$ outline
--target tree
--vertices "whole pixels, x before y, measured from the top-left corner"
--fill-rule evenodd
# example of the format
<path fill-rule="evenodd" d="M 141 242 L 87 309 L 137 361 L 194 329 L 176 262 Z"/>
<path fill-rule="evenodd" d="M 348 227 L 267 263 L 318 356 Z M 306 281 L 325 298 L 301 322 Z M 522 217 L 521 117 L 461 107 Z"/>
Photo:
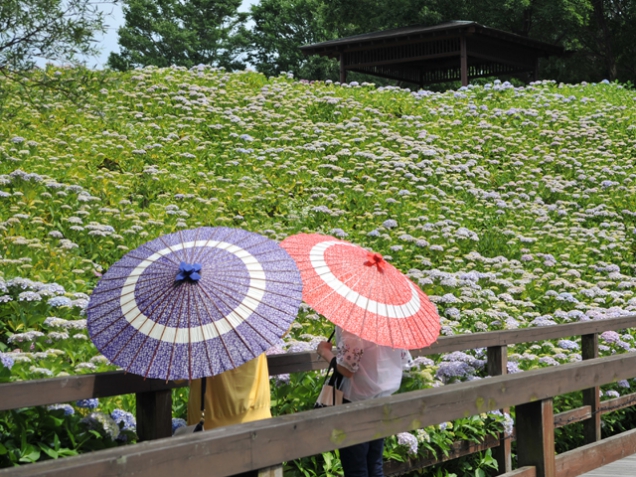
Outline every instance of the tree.
<path fill-rule="evenodd" d="M 414 25 L 430 26 L 453 20 L 467 20 L 527 37 L 563 46 L 569 53 L 564 57 L 541 60 L 541 69 L 547 77 L 567 82 L 598 81 L 604 78 L 636 81 L 636 30 L 632 26 L 636 17 L 636 0 L 394 0 L 390 2 L 383 0 L 262 0 L 250 10 L 255 27 L 250 31 L 253 48 L 249 55 L 250 61 L 258 70 L 268 74 L 276 74 L 282 70 L 291 71 L 306 79 L 337 79 L 337 61 L 316 57 L 306 57 L 298 50 L 299 46 L 371 32 Z"/>
<path fill-rule="evenodd" d="M 0 72 L 7 75 L 32 69 L 38 59 L 62 62 L 78 62 L 78 56 L 97 53 L 94 43 L 95 33 L 105 33 L 104 14 L 92 0 L 0 0 Z M 117 0 L 105 0 L 100 3 L 113 3 Z"/>
<path fill-rule="evenodd" d="M 299 46 L 325 41 L 337 38 L 336 32 L 324 28 L 322 24 L 324 3 L 322 0 L 261 0 L 259 3 L 252 5 L 250 14 L 254 24 L 250 31 L 243 30 L 246 39 L 244 43 L 252 46 L 247 53 L 248 62 L 255 66 L 258 71 L 270 76 L 278 75 L 283 71 L 294 73 L 296 77 L 318 80 L 338 79 L 338 65 L 331 60 L 316 56 L 307 57 L 299 50 Z"/>
<path fill-rule="evenodd" d="M 244 68 L 238 56 L 234 34 L 245 20 L 248 14 L 237 12 L 242 0 L 124 0 L 125 25 L 119 29 L 119 43 L 122 53 L 111 53 L 107 64 L 115 69 L 124 70 L 139 66 L 153 65 L 159 67 L 175 65 L 190 67 L 199 64 L 213 64 L 231 69 Z"/>

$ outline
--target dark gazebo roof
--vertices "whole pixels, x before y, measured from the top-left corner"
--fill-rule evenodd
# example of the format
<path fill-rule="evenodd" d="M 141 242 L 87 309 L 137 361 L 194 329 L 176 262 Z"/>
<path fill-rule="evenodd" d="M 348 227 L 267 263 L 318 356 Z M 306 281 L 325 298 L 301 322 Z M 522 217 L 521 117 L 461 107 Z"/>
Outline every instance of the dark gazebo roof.
<path fill-rule="evenodd" d="M 492 28 L 468 21 L 453 21 L 429 27 L 413 26 L 365 34 L 299 47 L 307 55 L 316 54 L 340 60 L 341 81 L 346 81 L 346 71 L 354 71 L 414 83 L 420 85 L 461 79 L 464 85 L 468 83 L 468 79 L 477 77 L 534 72 L 536 78 L 538 66 L 538 58 L 553 55 L 561 55 L 565 52 L 562 47 Z"/>

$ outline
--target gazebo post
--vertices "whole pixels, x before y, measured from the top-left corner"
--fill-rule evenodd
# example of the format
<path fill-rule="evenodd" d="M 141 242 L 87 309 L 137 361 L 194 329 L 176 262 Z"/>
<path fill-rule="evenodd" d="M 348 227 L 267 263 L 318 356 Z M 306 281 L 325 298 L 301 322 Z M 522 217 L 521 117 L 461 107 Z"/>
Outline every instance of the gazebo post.
<path fill-rule="evenodd" d="M 340 78 L 340 83 L 346 83 L 346 79 L 347 73 L 344 64 L 344 53 L 341 52 L 339 56 L 340 66 L 339 74 Z"/>
<path fill-rule="evenodd" d="M 467 54 L 466 39 L 465 35 L 460 35 L 460 68 L 461 80 L 462 86 L 468 86 L 468 75 Z"/>

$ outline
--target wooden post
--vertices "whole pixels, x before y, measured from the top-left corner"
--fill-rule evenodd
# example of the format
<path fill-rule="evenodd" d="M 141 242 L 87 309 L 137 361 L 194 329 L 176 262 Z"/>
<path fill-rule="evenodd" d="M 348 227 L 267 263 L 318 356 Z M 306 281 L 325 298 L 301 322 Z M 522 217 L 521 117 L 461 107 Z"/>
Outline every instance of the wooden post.
<path fill-rule="evenodd" d="M 344 59 L 344 53 L 340 53 L 340 59 L 339 57 L 340 65 L 340 82 L 341 84 L 346 83 L 346 79 L 347 73 L 345 68 Z"/>
<path fill-rule="evenodd" d="M 600 401 L 600 390 L 599 385 L 595 387 L 583 390 L 583 406 L 589 405 L 592 415 L 590 419 L 583 421 L 584 433 L 584 441 L 586 445 L 601 440 L 601 428 Z M 581 336 L 582 359 L 585 360 L 598 358 L 598 334 L 595 333 Z"/>
<path fill-rule="evenodd" d="M 507 374 L 507 346 L 493 346 L 487 348 L 487 371 L 490 376 L 495 376 Z M 502 434 L 500 437 L 499 446 L 492 448 L 492 454 L 498 464 L 498 473 L 503 474 L 512 470 L 511 449 L 511 439 Z M 509 408 L 500 410 L 504 413 L 509 413 Z"/>
<path fill-rule="evenodd" d="M 163 390 L 150 392 L 136 393 L 136 410 L 137 432 L 140 441 L 152 440 L 172 436 L 172 390 Z"/>
<path fill-rule="evenodd" d="M 516 406 L 516 434 L 518 467 L 531 466 L 536 467 L 536 477 L 556 477 L 555 460 L 554 429 L 553 404 L 552 399 L 546 399 Z"/>
<path fill-rule="evenodd" d="M 463 34 L 460 38 L 460 68 L 461 80 L 462 86 L 468 86 L 468 74 L 467 53 L 466 38 Z"/>

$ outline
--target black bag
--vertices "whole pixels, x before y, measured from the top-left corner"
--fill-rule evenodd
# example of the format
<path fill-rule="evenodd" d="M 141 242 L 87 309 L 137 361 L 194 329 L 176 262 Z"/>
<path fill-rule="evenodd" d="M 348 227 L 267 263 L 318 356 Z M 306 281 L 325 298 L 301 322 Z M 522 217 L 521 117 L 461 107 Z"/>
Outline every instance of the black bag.
<path fill-rule="evenodd" d="M 321 391 L 313 408 L 319 408 L 343 404 L 343 391 L 339 390 L 345 377 L 337 371 L 337 361 L 335 357 L 330 362 L 323 384 Z"/>

